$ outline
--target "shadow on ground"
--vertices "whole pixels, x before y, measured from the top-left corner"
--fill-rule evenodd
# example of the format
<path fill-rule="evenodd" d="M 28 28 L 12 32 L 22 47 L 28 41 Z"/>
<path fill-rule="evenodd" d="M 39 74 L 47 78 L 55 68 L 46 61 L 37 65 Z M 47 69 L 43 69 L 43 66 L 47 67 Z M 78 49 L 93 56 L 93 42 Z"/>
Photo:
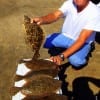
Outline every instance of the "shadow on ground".
<path fill-rule="evenodd" d="M 66 63 L 60 66 L 60 68 L 59 77 L 62 82 L 62 88 L 61 86 L 63 95 L 67 95 L 69 98 L 69 100 L 100 100 L 100 79 L 98 79 L 91 77 L 78 77 L 74 79 L 72 83 L 72 87 L 73 91 L 69 91 L 68 88 L 68 86 L 69 82 L 65 80 L 67 77 L 67 73 L 66 75 L 64 74 L 68 67 L 70 67 L 70 63 Z M 95 89 L 96 93 L 95 95 L 93 91 L 94 91 L 94 87 L 98 88 L 97 89 L 96 91 Z M 92 87 L 90 86 L 91 84 L 92 86 Z"/>
<path fill-rule="evenodd" d="M 100 88 L 100 79 L 96 79 L 91 77 L 78 77 L 80 78 L 76 78 L 73 82 L 73 94 L 74 100 L 100 100 L 99 97 L 100 99 L 100 91 L 98 90 L 97 94 L 94 95 L 93 93 L 93 89 L 92 91 L 91 88 L 89 86 L 89 82 L 95 85 L 99 88 Z M 99 99 L 96 99 L 97 98 Z"/>
<path fill-rule="evenodd" d="M 100 43 L 100 32 L 97 32 L 96 35 L 96 41 L 99 45 Z"/>

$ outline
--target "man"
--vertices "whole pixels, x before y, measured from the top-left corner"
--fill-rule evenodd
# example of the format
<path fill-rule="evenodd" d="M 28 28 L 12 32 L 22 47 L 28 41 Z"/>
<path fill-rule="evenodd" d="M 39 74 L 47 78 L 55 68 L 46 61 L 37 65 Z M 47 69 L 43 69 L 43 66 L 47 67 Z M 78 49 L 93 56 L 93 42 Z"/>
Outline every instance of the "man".
<path fill-rule="evenodd" d="M 72 65 L 77 68 L 78 68 L 83 65 L 87 63 L 86 57 L 90 51 L 91 47 L 91 43 L 95 40 L 95 33 L 96 31 L 100 31 L 100 17 L 98 7 L 89 0 L 66 0 L 63 5 L 56 11 L 45 16 L 40 17 L 36 18 L 33 18 L 33 21 L 40 25 L 43 24 L 49 24 L 54 22 L 61 18 L 65 18 L 65 19 L 61 32 L 61 34 L 56 34 L 58 33 L 53 34 L 50 36 L 48 36 L 44 45 L 44 47 L 49 49 L 49 53 L 51 53 L 51 60 L 57 64 L 60 65 L 63 60 L 67 58 Z M 56 50 L 58 53 L 55 55 L 52 54 L 54 51 L 52 50 Z M 59 47 L 63 48 L 61 52 L 59 52 L 57 51 L 59 48 Z M 57 47 L 58 49 L 56 49 Z"/>

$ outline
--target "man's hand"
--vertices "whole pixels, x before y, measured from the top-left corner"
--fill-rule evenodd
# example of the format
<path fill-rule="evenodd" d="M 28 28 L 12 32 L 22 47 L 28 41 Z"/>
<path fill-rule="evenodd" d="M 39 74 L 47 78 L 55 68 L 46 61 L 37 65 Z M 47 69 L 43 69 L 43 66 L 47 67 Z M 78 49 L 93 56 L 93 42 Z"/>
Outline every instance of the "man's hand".
<path fill-rule="evenodd" d="M 31 23 L 36 22 L 38 24 L 36 25 L 41 25 L 43 21 L 42 22 L 42 18 L 38 17 L 31 19 Z"/>
<path fill-rule="evenodd" d="M 58 65 L 61 65 L 62 61 L 63 61 L 59 55 L 55 56 L 53 56 L 49 59 L 51 60 Z"/>

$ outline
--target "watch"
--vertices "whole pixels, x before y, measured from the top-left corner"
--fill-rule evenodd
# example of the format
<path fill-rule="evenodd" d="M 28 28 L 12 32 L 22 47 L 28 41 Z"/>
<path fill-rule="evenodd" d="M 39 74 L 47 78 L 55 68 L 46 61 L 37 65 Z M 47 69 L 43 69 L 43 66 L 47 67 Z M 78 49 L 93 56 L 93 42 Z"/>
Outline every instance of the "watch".
<path fill-rule="evenodd" d="M 64 54 L 59 54 L 59 56 L 62 60 L 63 62 L 64 60 Z"/>

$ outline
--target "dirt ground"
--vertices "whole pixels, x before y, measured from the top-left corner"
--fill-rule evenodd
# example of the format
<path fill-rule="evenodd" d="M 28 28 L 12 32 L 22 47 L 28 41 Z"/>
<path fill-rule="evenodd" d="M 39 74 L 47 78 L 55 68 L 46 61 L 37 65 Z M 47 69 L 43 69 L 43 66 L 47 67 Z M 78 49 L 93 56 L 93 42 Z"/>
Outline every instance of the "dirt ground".
<path fill-rule="evenodd" d="M 23 16 L 26 15 L 33 17 L 44 15 L 55 10 L 62 4 L 64 0 L 22 0 L 0 0 L 0 100 L 10 100 L 9 89 L 10 83 L 14 74 L 16 70 L 17 65 L 19 60 L 23 58 L 31 58 L 33 54 L 30 48 L 25 43 L 24 36 L 25 38 L 25 32 L 23 24 Z M 90 82 L 86 82 L 91 85 L 90 86 L 94 94 L 98 93 L 100 90 L 100 85 L 96 84 L 97 81 L 100 81 L 100 64 L 99 66 L 100 60 L 100 46 L 97 42 L 96 44 L 96 48 L 94 52 L 93 51 L 93 56 L 94 57 L 90 58 L 89 64 L 80 70 L 76 70 L 71 67 L 72 66 L 68 67 L 65 73 L 67 75 L 66 80 L 68 83 L 68 91 L 72 91 L 73 90 L 72 85 L 73 87 L 73 81 L 74 83 L 77 82 L 73 80 L 82 78 L 83 80 L 86 79 Z M 50 25 L 46 25 L 42 26 L 45 32 L 45 36 L 46 35 L 53 32 L 58 32 L 60 31 L 63 20 L 59 20 L 59 21 L 54 23 Z M 41 58 L 48 58 L 49 56 L 46 49 L 42 48 L 41 48 L 40 52 L 41 54 Z M 98 34 L 97 38 L 100 37 Z M 92 83 L 93 79 L 95 82 Z"/>

